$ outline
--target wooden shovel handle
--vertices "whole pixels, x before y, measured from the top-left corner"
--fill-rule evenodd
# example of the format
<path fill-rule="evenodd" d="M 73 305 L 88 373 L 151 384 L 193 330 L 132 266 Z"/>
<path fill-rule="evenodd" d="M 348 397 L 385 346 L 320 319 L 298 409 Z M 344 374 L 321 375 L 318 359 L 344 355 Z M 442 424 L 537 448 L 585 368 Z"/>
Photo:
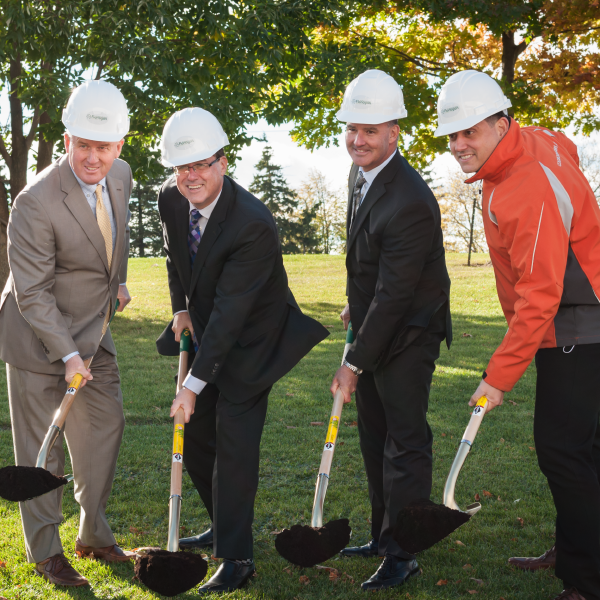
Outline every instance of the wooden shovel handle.
<path fill-rule="evenodd" d="M 319 469 L 319 474 L 329 475 L 331 468 L 336 441 L 341 420 L 341 416 L 344 400 L 343 394 L 339 388 L 335 394 L 328 428 L 321 463 Z"/>
<path fill-rule="evenodd" d="M 176 495 L 181 496 L 182 488 L 183 452 L 185 417 L 183 409 L 179 408 L 176 412 L 174 418 L 173 450 L 172 461 L 170 496 Z M 185 334 L 188 339 L 190 331 L 186 329 L 182 334 L 182 341 L 180 345 L 179 365 L 177 383 L 177 392 L 179 392 L 187 373 L 188 360 L 189 338 L 186 344 L 183 339 Z"/>

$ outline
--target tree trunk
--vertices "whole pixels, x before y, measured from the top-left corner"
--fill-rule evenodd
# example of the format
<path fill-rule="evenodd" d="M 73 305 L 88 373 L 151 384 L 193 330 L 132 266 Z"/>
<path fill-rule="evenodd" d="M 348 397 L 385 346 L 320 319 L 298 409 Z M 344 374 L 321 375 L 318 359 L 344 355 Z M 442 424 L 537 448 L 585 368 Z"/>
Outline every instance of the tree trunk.
<path fill-rule="evenodd" d="M 138 234 L 139 242 L 138 246 L 139 250 L 139 256 L 144 258 L 145 254 L 145 246 L 144 241 L 145 233 L 143 221 L 142 192 L 140 188 L 140 183 L 137 184 L 138 192 Z"/>
<path fill-rule="evenodd" d="M 18 59 L 10 61 L 10 86 L 11 90 L 9 98 L 11 117 L 11 142 L 10 191 L 12 202 L 16 198 L 18 194 L 25 186 L 27 182 L 27 168 L 28 150 L 26 140 L 23 134 L 23 109 L 19 94 L 20 79 L 22 71 L 21 61 Z"/>
<path fill-rule="evenodd" d="M 524 39 L 519 44 L 515 44 L 515 32 L 513 31 L 502 32 L 502 80 L 511 85 L 514 81 L 515 75 L 515 68 L 516 62 L 519 56 L 526 48 L 528 44 Z"/>
<path fill-rule="evenodd" d="M 9 212 L 7 191 L 3 180 L 0 179 L 0 291 L 3 289 L 9 274 L 9 270 L 7 252 L 7 228 L 9 216 Z"/>
<path fill-rule="evenodd" d="M 51 164 L 54 144 L 54 141 L 47 141 L 41 130 L 38 136 L 38 148 L 36 170 L 36 174 L 38 174 Z M 40 116 L 40 124 L 47 124 L 51 123 L 51 119 L 46 111 Z"/>

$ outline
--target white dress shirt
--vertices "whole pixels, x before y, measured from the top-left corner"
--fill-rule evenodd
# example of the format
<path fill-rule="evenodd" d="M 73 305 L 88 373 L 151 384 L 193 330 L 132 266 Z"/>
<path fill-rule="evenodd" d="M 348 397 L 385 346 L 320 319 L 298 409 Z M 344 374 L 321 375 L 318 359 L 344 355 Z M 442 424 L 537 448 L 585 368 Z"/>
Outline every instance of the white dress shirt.
<path fill-rule="evenodd" d="M 113 252 L 116 244 L 116 238 L 117 230 L 105 176 L 100 182 L 93 184 L 88 184 L 79 178 L 71 167 L 72 172 L 80 186 L 85 197 L 96 219 L 96 206 L 97 200 L 95 192 L 98 184 L 102 185 L 102 200 L 110 220 L 112 237 Z M 76 351 L 61 358 L 65 362 L 80 352 Z M 125 281 L 119 285 L 126 285 Z"/>
<path fill-rule="evenodd" d="M 361 189 L 361 198 L 360 202 L 361 204 L 367 193 L 369 188 L 370 188 L 378 174 L 385 168 L 395 155 L 398 151 L 396 150 L 383 163 L 376 167 L 370 170 L 365 172 L 362 167 L 359 167 L 359 172 L 362 174 L 366 181 L 363 185 Z"/>
<path fill-rule="evenodd" d="M 202 236 L 203 235 L 207 224 L 210 217 L 220 197 L 222 190 L 211 204 L 199 210 L 193 203 L 189 202 L 190 207 L 189 212 L 191 215 L 192 210 L 198 210 L 201 216 L 198 222 Z M 198 395 L 206 385 L 206 382 L 195 377 L 189 373 L 184 381 L 183 386 Z M 189 312 L 186 310 L 175 312 L 174 316 L 183 312 Z"/>

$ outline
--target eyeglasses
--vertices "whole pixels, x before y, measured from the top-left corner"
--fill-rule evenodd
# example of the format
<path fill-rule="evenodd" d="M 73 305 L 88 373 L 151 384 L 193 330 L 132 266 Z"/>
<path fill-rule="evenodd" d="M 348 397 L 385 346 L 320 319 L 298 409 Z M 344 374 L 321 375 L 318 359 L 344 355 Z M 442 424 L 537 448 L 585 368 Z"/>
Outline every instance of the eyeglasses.
<path fill-rule="evenodd" d="M 210 163 L 197 163 L 193 165 L 188 165 L 178 166 L 174 167 L 174 170 L 177 175 L 189 175 L 189 172 L 192 171 L 196 174 L 201 174 L 199 173 L 205 172 L 214 164 L 220 160 L 220 157 L 218 157 Z"/>

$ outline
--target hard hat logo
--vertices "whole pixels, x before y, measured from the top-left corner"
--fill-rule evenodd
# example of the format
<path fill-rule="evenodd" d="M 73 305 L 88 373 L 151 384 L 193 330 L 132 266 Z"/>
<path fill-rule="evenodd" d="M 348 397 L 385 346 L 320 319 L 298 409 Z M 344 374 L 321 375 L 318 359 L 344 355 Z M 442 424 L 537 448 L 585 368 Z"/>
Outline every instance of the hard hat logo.
<path fill-rule="evenodd" d="M 443 113 L 441 114 L 445 114 L 459 110 L 459 106 L 454 106 L 452 107 L 443 109 L 441 112 Z"/>
<path fill-rule="evenodd" d="M 108 121 L 108 117 L 106 114 L 102 113 L 87 113 L 86 118 L 90 121 L 97 123 L 103 124 L 103 123 Z"/>
<path fill-rule="evenodd" d="M 350 83 L 346 89 L 340 111 L 336 114 L 336 118 L 343 122 L 361 124 L 379 124 L 406 117 L 407 113 L 404 104 L 403 94 L 400 86 L 390 75 L 379 70 L 367 70 Z"/>
<path fill-rule="evenodd" d="M 176 141 L 175 140 L 174 146 L 175 148 L 179 148 L 186 147 L 189 149 L 193 148 L 195 144 L 195 140 L 194 139 L 190 137 L 185 137 L 187 138 L 181 138 Z"/>

